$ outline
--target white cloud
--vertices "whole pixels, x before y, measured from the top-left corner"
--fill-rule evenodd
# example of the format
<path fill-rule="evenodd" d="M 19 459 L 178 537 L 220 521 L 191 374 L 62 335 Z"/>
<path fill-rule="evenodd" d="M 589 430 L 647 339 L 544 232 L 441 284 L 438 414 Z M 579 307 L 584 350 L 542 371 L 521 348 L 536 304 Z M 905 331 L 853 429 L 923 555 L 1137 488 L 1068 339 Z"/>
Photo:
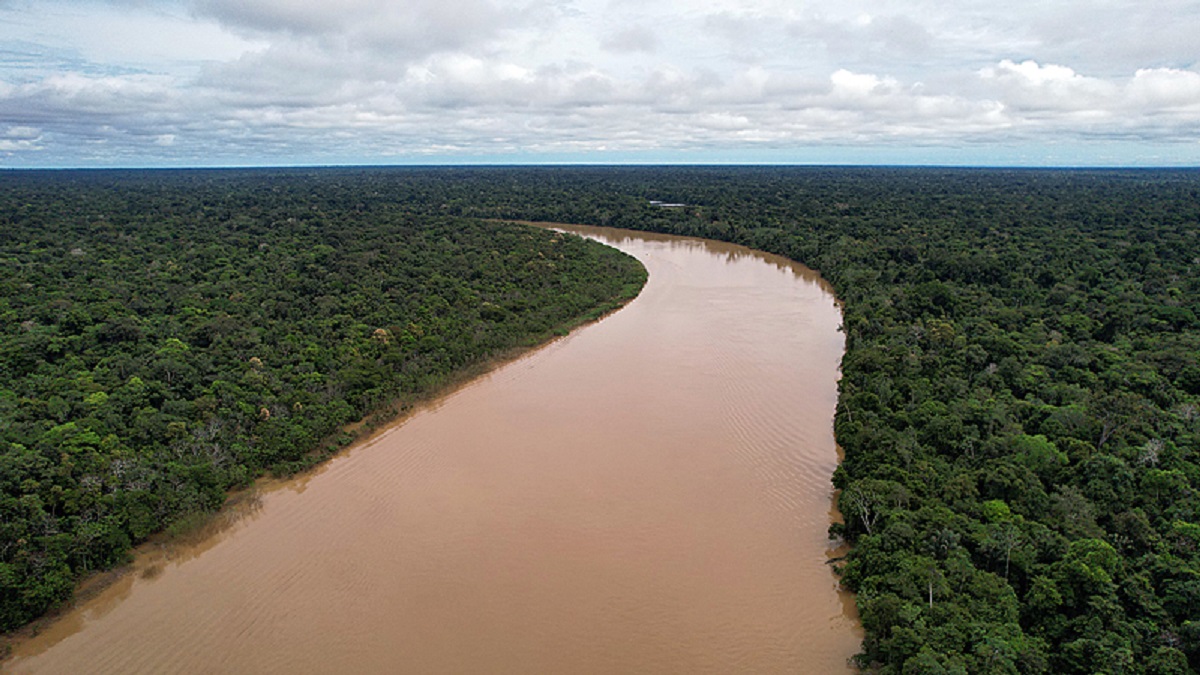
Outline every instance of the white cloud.
<path fill-rule="evenodd" d="M 833 86 L 833 92 L 836 97 L 844 99 L 862 101 L 870 99 L 875 93 L 885 93 L 895 88 L 897 84 L 894 80 L 885 80 L 873 74 L 857 74 L 844 69 L 839 69 L 830 76 L 830 80 Z"/>
<path fill-rule="evenodd" d="M 1200 73 L 1170 68 L 1139 69 L 1125 90 L 1131 103 L 1165 112 L 1186 111 L 1197 112 L 1200 108 Z"/>
<path fill-rule="evenodd" d="M 1131 3 L 1063 3 L 906 0 L 467 0 L 328 0 L 81 0 L 0 2 L 0 96 L 0 147 L 8 164 L 27 154 L 30 162 L 213 161 L 368 161 L 381 157 L 473 156 L 482 153 L 629 151 L 695 152 L 749 148 L 787 149 L 817 145 L 956 146 L 1123 139 L 1130 143 L 1187 142 L 1200 163 L 1200 46 L 1188 36 L 1200 33 L 1200 9 L 1193 0 L 1166 0 L 1162 9 Z"/>
<path fill-rule="evenodd" d="M 172 81 L 168 78 L 141 75 L 125 76 L 90 77 L 75 73 L 65 73 L 48 77 L 40 81 L 7 88 L 0 102 L 2 117 L 12 120 L 26 119 L 31 125 L 37 123 L 34 118 L 45 117 L 48 121 L 59 122 L 67 120 L 107 119 L 124 116 L 134 120 L 143 119 L 157 111 L 173 111 L 171 104 L 176 98 Z"/>
<path fill-rule="evenodd" d="M 1006 60 L 980 71 L 981 78 L 996 85 L 994 93 L 1005 105 L 1010 118 L 1028 127 L 1040 127 L 1066 133 L 1126 136 L 1143 139 L 1157 137 L 1163 140 L 1196 140 L 1200 126 L 1200 73 L 1172 68 L 1139 69 L 1130 77 L 1104 79 L 1082 75 L 1068 67 L 1057 65 L 1042 65 L 1032 61 L 1017 63 Z"/>
<path fill-rule="evenodd" d="M 993 93 L 1012 109 L 1033 113 L 1041 111 L 1076 112 L 1094 112 L 1101 113 L 1109 110 L 1119 94 L 1119 85 L 1113 82 L 1081 75 L 1068 67 L 1052 64 L 1042 65 L 1029 59 L 1018 64 L 1006 59 L 995 66 L 985 68 L 980 71 L 981 78 L 996 85 Z"/>
<path fill-rule="evenodd" d="M 22 126 L 9 126 L 0 137 L 0 152 L 26 152 L 39 150 L 42 137 L 42 131 L 36 127 Z"/>

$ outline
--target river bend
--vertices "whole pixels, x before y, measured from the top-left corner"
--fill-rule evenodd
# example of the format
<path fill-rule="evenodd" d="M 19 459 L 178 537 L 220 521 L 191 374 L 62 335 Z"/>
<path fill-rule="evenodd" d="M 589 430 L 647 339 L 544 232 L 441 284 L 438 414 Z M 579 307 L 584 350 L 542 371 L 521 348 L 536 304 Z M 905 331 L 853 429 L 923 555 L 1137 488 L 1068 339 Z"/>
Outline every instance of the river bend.
<path fill-rule="evenodd" d="M 861 638 L 850 597 L 837 587 L 826 530 L 835 515 L 830 477 L 839 459 L 831 430 L 842 341 L 839 310 L 829 288 L 811 271 L 785 259 L 721 243 L 604 229 L 563 226 L 626 251 L 641 260 L 651 275 L 641 295 L 623 309 L 452 392 L 299 479 L 270 485 L 226 514 L 213 532 L 199 541 L 140 552 L 132 572 L 17 647 L 6 666 L 19 673 L 732 673 L 843 673 Z"/>

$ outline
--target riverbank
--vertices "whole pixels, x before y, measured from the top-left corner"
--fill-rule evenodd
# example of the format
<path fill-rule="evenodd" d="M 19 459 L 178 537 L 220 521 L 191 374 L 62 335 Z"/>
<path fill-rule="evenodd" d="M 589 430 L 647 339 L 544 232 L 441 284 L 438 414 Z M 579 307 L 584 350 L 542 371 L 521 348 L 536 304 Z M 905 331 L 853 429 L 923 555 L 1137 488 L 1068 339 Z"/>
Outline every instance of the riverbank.
<path fill-rule="evenodd" d="M 71 600 L 23 626 L 3 634 L 0 646 L 0 658 L 6 658 L 12 651 L 76 608 L 86 604 L 130 575 L 140 575 L 176 558 L 179 550 L 193 548 L 198 541 L 213 538 L 234 525 L 252 510 L 262 492 L 274 489 L 284 482 L 318 471 L 330 460 L 358 445 L 368 443 L 378 434 L 403 422 L 423 406 L 445 397 L 482 376 L 544 347 L 579 327 L 599 320 L 622 307 L 638 295 L 645 282 L 645 271 L 642 267 L 640 276 L 607 300 L 574 317 L 540 333 L 528 337 L 520 344 L 494 353 L 449 373 L 423 379 L 424 390 L 406 392 L 326 437 L 298 460 L 278 465 L 258 476 L 248 485 L 226 491 L 221 508 L 215 511 L 193 512 L 171 522 L 129 551 L 130 562 L 114 568 L 93 572 L 77 582 Z"/>
<path fill-rule="evenodd" d="M 842 347 L 837 306 L 809 273 L 787 261 L 711 242 L 627 235 L 615 243 L 638 256 L 650 271 L 650 283 L 625 309 L 458 390 L 309 473 L 262 496 L 260 505 L 188 560 L 164 566 L 150 579 L 135 578 L 78 616 L 68 632 L 43 636 L 13 663 L 14 672 L 69 669 L 86 662 L 94 672 L 322 669 L 321 663 L 368 673 L 395 670 L 521 672 L 727 672 L 737 664 L 756 672 L 793 672 L 797 663 L 816 664 L 824 672 L 841 672 L 859 644 L 852 599 L 841 593 L 829 566 L 830 475 L 838 460 L 830 426 Z"/>

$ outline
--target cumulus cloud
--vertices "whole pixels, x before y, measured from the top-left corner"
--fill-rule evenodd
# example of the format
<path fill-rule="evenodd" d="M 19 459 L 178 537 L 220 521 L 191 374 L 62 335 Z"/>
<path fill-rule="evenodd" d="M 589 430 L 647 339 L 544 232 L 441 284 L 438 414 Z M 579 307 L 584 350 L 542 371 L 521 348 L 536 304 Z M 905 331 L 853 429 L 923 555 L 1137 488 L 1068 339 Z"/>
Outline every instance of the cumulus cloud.
<path fill-rule="evenodd" d="M 1195 112 L 1200 110 L 1200 73 L 1170 68 L 1139 69 L 1125 91 L 1132 103 L 1163 112 Z"/>
<path fill-rule="evenodd" d="M 0 152 L 30 151 L 39 150 L 42 136 L 41 130 L 35 127 L 23 126 L 9 126 L 0 137 Z"/>
<path fill-rule="evenodd" d="M 1120 88 L 1115 83 L 1081 75 L 1069 67 L 1051 64 L 1043 65 L 1031 60 L 1016 63 L 1007 59 L 994 66 L 990 66 L 980 71 L 981 78 L 995 83 L 995 94 L 1011 108 L 1027 111 L 1100 111 L 1110 108 Z"/>
<path fill-rule="evenodd" d="M 0 91 L 0 118 L 15 121 L 22 127 L 60 128 L 65 127 L 81 128 L 125 123 L 134 127 L 155 115 L 180 112 L 171 104 L 178 99 L 169 79 L 151 76 L 125 76 L 91 77 L 75 73 L 50 76 L 40 81 L 7 87 Z"/>
<path fill-rule="evenodd" d="M 463 0 L 342 0 L 334 4 L 299 0 L 109 0 L 105 3 L 46 0 L 64 33 L 0 0 L 0 44 L 19 54 L 0 73 L 0 157 L 6 163 L 197 163 L 318 162 L 550 154 L 560 157 L 599 152 L 702 152 L 752 148 L 788 151 L 812 146 L 967 147 L 1122 139 L 1130 143 L 1186 143 L 1200 152 L 1200 73 L 1194 68 L 1195 42 L 1174 39 L 1176 23 L 1192 27 L 1195 13 L 1170 0 L 1179 13 L 1166 22 L 1141 5 L 1128 7 L 1127 23 L 1155 28 L 1168 46 L 1151 48 L 1143 37 L 1120 37 L 1123 56 L 1089 56 L 1058 8 L 1083 9 L 1082 0 L 1053 5 L 1014 0 L 1002 10 L 983 0 L 956 3 L 792 0 Z M 70 37 L 89 22 L 126 36 L 146 27 L 169 27 L 175 37 L 138 50 L 103 44 L 103 30 L 90 43 Z"/>
<path fill-rule="evenodd" d="M 833 93 L 838 97 L 853 101 L 868 101 L 877 93 L 885 94 L 896 89 L 897 81 L 889 79 L 885 80 L 873 74 L 858 74 L 844 69 L 840 69 L 831 75 L 830 79 L 833 86 Z"/>
<path fill-rule="evenodd" d="M 1196 140 L 1197 134 L 1190 128 L 1200 122 L 1200 73 L 1172 68 L 1140 69 L 1129 77 L 1106 79 L 1084 76 L 1065 66 L 1039 63 L 1029 60 L 1019 63 L 1006 60 L 980 71 L 981 78 L 995 85 L 994 93 L 1005 105 L 1009 115 L 1014 121 L 1030 126 L 1038 125 L 1068 132 L 1108 135 L 1128 135 L 1140 138 L 1156 136 L 1164 140 Z"/>

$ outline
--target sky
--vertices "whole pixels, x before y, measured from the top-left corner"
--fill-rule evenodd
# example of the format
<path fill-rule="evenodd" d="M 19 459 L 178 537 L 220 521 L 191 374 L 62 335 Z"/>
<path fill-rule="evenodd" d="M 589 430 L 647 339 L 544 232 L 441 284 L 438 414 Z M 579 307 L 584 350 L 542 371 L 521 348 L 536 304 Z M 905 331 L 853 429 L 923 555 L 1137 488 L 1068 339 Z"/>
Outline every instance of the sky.
<path fill-rule="evenodd" d="M 1006 166 L 1200 166 L 1200 0 L 453 0 L 0 0 L 0 168 L 420 164 L 637 163 L 882 164 Z"/>

